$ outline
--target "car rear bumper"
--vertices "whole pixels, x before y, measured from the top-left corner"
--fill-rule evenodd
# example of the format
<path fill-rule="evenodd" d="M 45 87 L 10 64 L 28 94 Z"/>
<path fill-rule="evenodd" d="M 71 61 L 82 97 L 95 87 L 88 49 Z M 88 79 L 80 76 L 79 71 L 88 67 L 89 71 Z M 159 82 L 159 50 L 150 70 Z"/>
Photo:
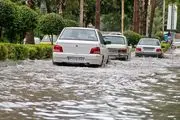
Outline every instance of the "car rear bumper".
<path fill-rule="evenodd" d="M 142 55 L 147 56 L 162 56 L 164 54 L 161 52 L 136 52 L 136 54 L 135 52 L 136 56 L 144 56 Z"/>
<path fill-rule="evenodd" d="M 75 63 L 80 64 L 95 65 L 101 65 L 103 60 L 103 55 L 95 54 L 77 54 L 61 53 L 53 52 L 53 62 L 58 63 Z"/>
<path fill-rule="evenodd" d="M 127 52 L 126 54 L 121 54 L 109 55 L 109 58 L 112 59 L 124 58 L 128 56 Z"/>

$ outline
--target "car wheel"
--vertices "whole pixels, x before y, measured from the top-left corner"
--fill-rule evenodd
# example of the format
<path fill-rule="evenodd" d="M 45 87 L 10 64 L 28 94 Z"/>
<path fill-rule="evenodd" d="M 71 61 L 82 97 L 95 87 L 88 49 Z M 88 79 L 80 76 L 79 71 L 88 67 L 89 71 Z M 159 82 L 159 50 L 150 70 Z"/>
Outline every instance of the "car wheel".
<path fill-rule="evenodd" d="M 107 65 L 109 63 L 109 59 L 110 59 L 108 55 L 108 58 L 106 62 Z"/>
<path fill-rule="evenodd" d="M 130 56 L 125 56 L 124 59 L 126 61 L 128 61 L 129 57 Z"/>

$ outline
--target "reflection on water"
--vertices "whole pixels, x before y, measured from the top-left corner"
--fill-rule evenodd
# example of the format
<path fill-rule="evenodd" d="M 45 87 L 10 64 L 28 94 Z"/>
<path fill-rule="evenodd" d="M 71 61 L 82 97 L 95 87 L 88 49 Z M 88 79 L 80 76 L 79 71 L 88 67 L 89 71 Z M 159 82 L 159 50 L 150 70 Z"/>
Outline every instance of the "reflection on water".
<path fill-rule="evenodd" d="M 51 61 L 25 61 L 18 63 L 0 63 L 0 118 L 3 120 L 17 120 L 34 119 L 57 120 L 61 119 L 66 120 L 72 119 L 75 120 L 93 120 L 91 119 L 100 120 L 138 120 L 142 119 L 149 120 L 180 120 L 180 70 L 177 66 L 178 60 L 174 60 L 172 65 L 172 60 L 167 59 L 145 58 L 132 58 L 132 60 L 127 62 L 125 61 L 112 61 L 109 65 L 104 68 L 71 67 L 56 66 L 52 66 Z"/>

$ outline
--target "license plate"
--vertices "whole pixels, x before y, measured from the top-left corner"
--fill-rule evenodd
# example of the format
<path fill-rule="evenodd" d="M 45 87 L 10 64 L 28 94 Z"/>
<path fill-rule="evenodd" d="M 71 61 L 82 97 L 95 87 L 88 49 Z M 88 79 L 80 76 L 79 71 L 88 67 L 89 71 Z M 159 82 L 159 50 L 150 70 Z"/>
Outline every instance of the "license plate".
<path fill-rule="evenodd" d="M 109 49 L 109 52 L 114 53 L 118 53 L 118 50 L 114 49 Z"/>
<path fill-rule="evenodd" d="M 67 59 L 73 61 L 73 60 L 76 61 L 82 61 L 86 58 L 82 57 L 74 57 L 68 56 Z"/>

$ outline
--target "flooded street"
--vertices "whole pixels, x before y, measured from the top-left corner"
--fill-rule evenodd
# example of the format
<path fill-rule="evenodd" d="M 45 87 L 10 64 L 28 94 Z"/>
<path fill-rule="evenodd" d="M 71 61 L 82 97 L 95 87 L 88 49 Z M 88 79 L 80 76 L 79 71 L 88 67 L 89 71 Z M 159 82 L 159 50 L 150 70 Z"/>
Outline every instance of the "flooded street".
<path fill-rule="evenodd" d="M 168 57 L 163 59 L 153 58 L 148 57 L 144 58 L 132 57 L 131 61 L 117 61 L 119 60 L 111 61 L 106 67 L 98 68 L 79 67 L 67 66 L 53 66 L 51 60 L 22 61 L 17 63 L 9 62 L 0 62 L 0 120 L 68 120 L 180 120 L 180 56 L 175 55 L 168 55 Z"/>

